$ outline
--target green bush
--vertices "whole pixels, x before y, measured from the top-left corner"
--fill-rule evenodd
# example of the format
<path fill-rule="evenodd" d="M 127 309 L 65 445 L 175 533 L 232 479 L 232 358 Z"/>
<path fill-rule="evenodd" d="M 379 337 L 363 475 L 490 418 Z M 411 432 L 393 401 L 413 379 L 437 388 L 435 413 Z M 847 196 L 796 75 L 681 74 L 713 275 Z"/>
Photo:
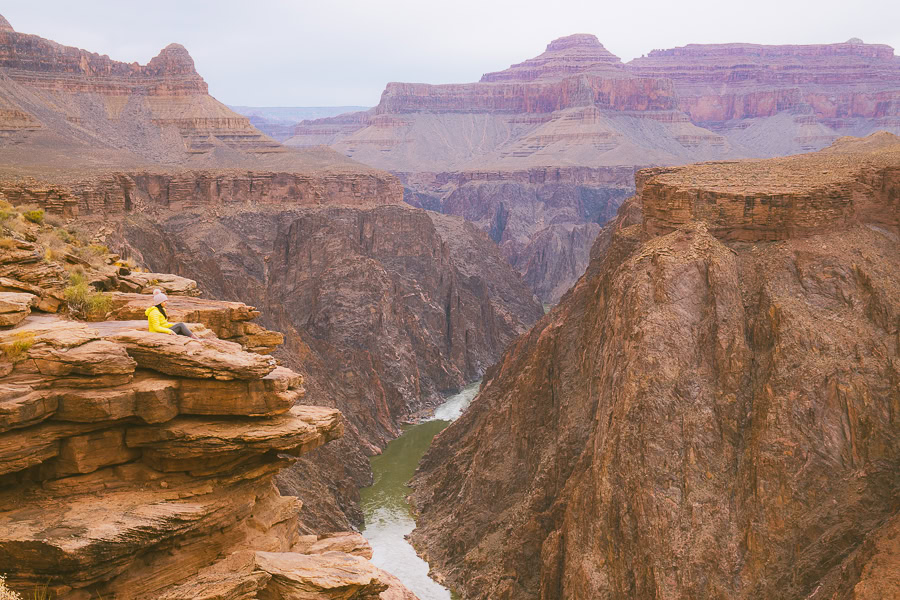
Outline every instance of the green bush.
<path fill-rule="evenodd" d="M 84 277 L 83 273 L 73 272 L 70 276 L 70 284 L 64 291 L 64 297 L 70 312 L 76 316 L 85 319 L 104 315 L 112 309 L 112 299 L 106 294 L 92 290 Z"/>
<path fill-rule="evenodd" d="M 110 253 L 109 248 L 105 245 L 93 244 L 89 246 L 89 250 L 95 255 L 100 256 L 105 255 Z"/>
<path fill-rule="evenodd" d="M 23 217 L 28 221 L 37 224 L 42 224 L 44 220 L 44 210 L 39 208 L 34 210 L 27 211 L 23 213 Z"/>
<path fill-rule="evenodd" d="M 0 221 L 6 221 L 18 215 L 15 211 L 0 209 Z"/>

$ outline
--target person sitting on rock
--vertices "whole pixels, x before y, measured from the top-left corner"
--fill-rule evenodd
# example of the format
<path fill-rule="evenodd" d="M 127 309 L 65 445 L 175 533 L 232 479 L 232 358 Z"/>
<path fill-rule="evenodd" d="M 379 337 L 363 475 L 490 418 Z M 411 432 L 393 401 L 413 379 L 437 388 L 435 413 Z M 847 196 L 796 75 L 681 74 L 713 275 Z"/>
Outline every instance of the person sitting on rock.
<path fill-rule="evenodd" d="M 165 305 L 168 299 L 166 295 L 159 289 L 155 289 L 153 293 L 153 301 L 154 305 L 146 309 L 145 314 L 147 315 L 149 324 L 149 331 L 167 334 L 173 334 L 191 337 L 196 340 L 199 340 L 198 336 L 191 332 L 185 323 L 180 322 L 173 325 L 167 321 L 167 314 L 165 309 Z"/>

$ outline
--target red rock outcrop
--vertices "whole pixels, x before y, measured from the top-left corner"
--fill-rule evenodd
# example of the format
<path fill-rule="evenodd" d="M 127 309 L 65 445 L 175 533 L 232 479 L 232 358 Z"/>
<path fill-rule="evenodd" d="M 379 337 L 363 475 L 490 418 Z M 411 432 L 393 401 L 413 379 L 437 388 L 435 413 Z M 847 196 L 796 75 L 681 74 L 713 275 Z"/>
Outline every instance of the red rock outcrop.
<path fill-rule="evenodd" d="M 402 186 L 398 180 L 386 174 L 375 172 L 348 173 L 284 172 L 221 170 L 168 170 L 156 169 L 147 171 L 104 172 L 99 174 L 75 173 L 54 176 L 51 183 L 31 177 L 0 177 L 0 190 L 10 202 L 17 205 L 38 204 L 51 213 L 66 217 L 119 213 L 160 208 L 175 210 L 203 207 L 236 207 L 254 205 L 314 206 L 323 204 L 370 205 L 396 203 L 402 198 Z"/>
<path fill-rule="evenodd" d="M 483 75 L 480 82 L 523 81 L 531 81 L 541 79 L 559 79 L 569 75 L 588 72 L 613 73 L 622 73 L 625 69 L 620 59 L 605 49 L 595 36 L 588 34 L 576 34 L 555 40 L 549 44 L 543 54 L 515 65 L 503 71 Z"/>
<path fill-rule="evenodd" d="M 0 572 L 8 575 L 4 584 L 27 595 L 45 587 L 53 598 L 80 600 L 96 597 L 139 599 L 180 598 L 372 598 L 416 600 L 394 577 L 370 565 L 371 550 L 359 534 L 301 535 L 299 498 L 280 494 L 274 483 L 275 475 L 299 456 L 343 435 L 343 419 L 336 409 L 299 404 L 304 397 L 303 378 L 266 355 L 245 351 L 261 345 L 270 351 L 283 337 L 249 322 L 260 314 L 246 304 L 198 299 L 195 284 L 178 277 L 149 273 L 124 274 L 118 283 L 162 278 L 170 294 L 170 318 L 186 320 L 203 341 L 148 332 L 143 310 L 150 302 L 150 295 L 109 292 L 111 320 L 87 323 L 40 312 L 56 297 L 59 282 L 47 278 L 30 285 L 50 265 L 62 268 L 36 244 L 0 248 L 0 266 L 15 265 L 18 279 L 2 278 L 3 288 L 26 289 L 30 292 L 0 292 L 1 316 L 16 315 L 0 325 Z M 83 278 L 115 285 L 118 273 L 95 278 L 90 264 Z"/>
<path fill-rule="evenodd" d="M 438 573 L 469 598 L 846 598 L 891 597 L 900 563 L 892 540 L 900 507 L 900 442 L 895 419 L 900 400 L 898 317 L 900 313 L 900 228 L 897 221 L 900 192 L 887 175 L 900 164 L 900 139 L 884 135 L 856 141 L 844 140 L 826 152 L 775 163 L 721 163 L 645 171 L 638 178 L 639 196 L 625 203 L 619 217 L 600 234 L 587 273 L 552 312 L 514 344 L 488 376 L 468 411 L 436 438 L 415 479 L 413 500 L 421 519 L 412 539 Z M 759 212 L 731 210 L 732 185 L 750 197 L 764 197 L 778 186 L 782 199 Z M 843 211 L 832 210 L 836 198 L 843 202 Z"/>

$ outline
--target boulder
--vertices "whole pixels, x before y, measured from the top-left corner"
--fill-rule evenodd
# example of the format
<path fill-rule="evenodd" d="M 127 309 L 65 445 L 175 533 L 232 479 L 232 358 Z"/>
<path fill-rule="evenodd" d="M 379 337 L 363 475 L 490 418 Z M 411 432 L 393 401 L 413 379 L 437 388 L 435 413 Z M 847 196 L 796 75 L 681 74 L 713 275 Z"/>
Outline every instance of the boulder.
<path fill-rule="evenodd" d="M 171 274 L 160 273 L 138 272 L 133 271 L 126 275 L 119 277 L 119 291 L 134 292 L 142 294 L 152 294 L 154 289 L 160 289 L 168 295 L 197 296 L 201 294 L 194 280 Z"/>
<path fill-rule="evenodd" d="M 373 551 L 368 541 L 361 534 L 354 532 L 336 532 L 323 535 L 313 535 L 303 536 L 298 543 L 292 547 L 292 551 L 304 554 L 320 554 L 335 551 L 371 559 L 373 555 Z"/>
<path fill-rule="evenodd" d="M 273 357 L 244 352 L 239 344 L 220 340 L 205 340 L 201 342 L 188 337 L 146 331 L 130 330 L 111 335 L 109 339 L 123 346 L 140 367 L 172 375 L 196 378 L 213 378 L 222 380 L 243 379 L 259 379 L 269 374 L 277 366 Z"/>
<path fill-rule="evenodd" d="M 18 324 L 28 316 L 31 312 L 31 307 L 37 303 L 38 297 L 30 293 L 0 292 L 0 327 L 10 327 Z"/>
<path fill-rule="evenodd" d="M 0 388 L 0 433 L 17 428 L 26 427 L 37 423 L 47 418 L 55 412 L 58 404 L 55 397 L 51 394 L 35 390 L 28 385 L 2 384 Z"/>
<path fill-rule="evenodd" d="M 290 410 L 305 393 L 301 386 L 303 377 L 284 367 L 277 367 L 263 379 L 253 380 L 214 381 L 191 379 L 185 379 L 180 383 L 179 404 L 179 412 L 183 414 L 206 415 L 234 415 L 259 416 L 279 414 Z"/>
<path fill-rule="evenodd" d="M 272 578 L 266 587 L 256 596 L 261 600 L 303 600 L 322 599 L 347 600 L 351 599 L 376 600 L 390 586 L 381 579 L 382 571 L 363 558 L 339 552 L 330 552 L 314 555 L 287 553 L 256 552 L 253 560 L 257 569 L 270 574 Z"/>

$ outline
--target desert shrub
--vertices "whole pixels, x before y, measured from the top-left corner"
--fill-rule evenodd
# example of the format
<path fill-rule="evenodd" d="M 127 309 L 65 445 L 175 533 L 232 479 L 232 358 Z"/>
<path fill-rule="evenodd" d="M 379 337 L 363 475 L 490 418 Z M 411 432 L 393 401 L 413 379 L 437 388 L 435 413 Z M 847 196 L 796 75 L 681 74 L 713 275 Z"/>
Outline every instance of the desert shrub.
<path fill-rule="evenodd" d="M 108 246 L 104 245 L 97 244 L 93 244 L 89 246 L 90 252 L 98 256 L 105 255 L 110 253 Z"/>
<path fill-rule="evenodd" d="M 23 600 L 21 596 L 17 593 L 9 589 L 6 585 L 5 580 L 5 576 L 0 576 L 0 600 Z"/>
<path fill-rule="evenodd" d="M 5 221 L 17 216 L 19 214 L 10 203 L 4 200 L 0 200 L 0 221 Z"/>
<path fill-rule="evenodd" d="M 49 262 L 55 261 L 60 258 L 59 254 L 55 250 L 51 248 L 47 247 L 44 253 L 44 261 Z"/>
<path fill-rule="evenodd" d="M 74 236 L 68 231 L 64 229 L 57 229 L 56 232 L 57 237 L 63 242 L 67 244 L 73 244 L 76 240 Z"/>
<path fill-rule="evenodd" d="M 39 208 L 38 209 L 30 210 L 23 213 L 23 217 L 28 221 L 37 224 L 42 224 L 44 220 L 44 210 Z"/>
<path fill-rule="evenodd" d="M 2 348 L 4 353 L 9 361 L 15 363 L 25 359 L 29 349 L 34 345 L 34 333 L 29 331 L 15 333 L 12 340 L 3 344 Z M 0 600 L 2 600 L 2 596 L 0 596 Z"/>
<path fill-rule="evenodd" d="M 105 315 L 112 307 L 112 299 L 106 294 L 92 290 L 88 284 L 83 273 L 77 271 L 70 274 L 70 285 L 65 288 L 64 297 L 70 313 L 81 318 L 87 318 Z"/>
<path fill-rule="evenodd" d="M 46 214 L 44 221 L 49 225 L 55 228 L 59 228 L 63 226 L 65 222 L 60 216 L 51 214 Z"/>
<path fill-rule="evenodd" d="M 16 249 L 17 245 L 16 241 L 13 238 L 5 237 L 0 239 L 0 248 L 8 250 Z"/>

